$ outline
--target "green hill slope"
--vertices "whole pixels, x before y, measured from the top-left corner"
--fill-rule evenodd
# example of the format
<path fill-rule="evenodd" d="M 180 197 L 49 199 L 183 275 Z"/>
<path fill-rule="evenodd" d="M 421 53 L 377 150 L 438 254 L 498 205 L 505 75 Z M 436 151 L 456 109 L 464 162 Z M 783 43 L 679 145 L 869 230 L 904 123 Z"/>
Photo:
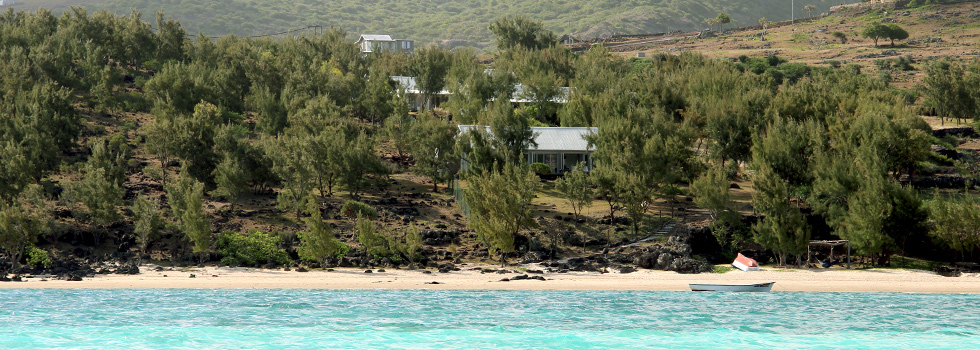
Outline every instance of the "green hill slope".
<path fill-rule="evenodd" d="M 792 13 L 790 0 L 726 0 L 714 1 L 680 0 L 425 0 L 415 1 L 383 0 L 370 1 L 350 0 L 315 1 L 311 0 L 152 0 L 26 0 L 17 8 L 44 7 L 62 11 L 70 5 L 85 5 L 89 10 L 106 9 L 118 13 L 128 14 L 132 9 L 143 12 L 148 20 L 157 12 L 162 12 L 180 21 L 189 32 L 216 36 L 232 33 L 239 35 L 257 35 L 279 32 L 309 25 L 340 26 L 353 35 L 364 33 L 385 33 L 396 37 L 417 39 L 422 44 L 433 42 L 451 46 L 466 45 L 485 47 L 492 44 L 487 24 L 502 16 L 522 14 L 545 23 L 546 27 L 558 33 L 574 33 L 587 37 L 606 36 L 614 34 L 639 34 L 678 30 L 688 31 L 706 27 L 703 21 L 725 11 L 731 16 L 732 22 L 726 26 L 755 25 L 761 16 L 776 21 L 790 19 Z M 858 2 L 854 0 L 801 0 L 795 2 L 797 18 L 805 17 L 804 5 L 812 4 L 818 8 L 813 15 L 828 11 L 830 5 Z"/>

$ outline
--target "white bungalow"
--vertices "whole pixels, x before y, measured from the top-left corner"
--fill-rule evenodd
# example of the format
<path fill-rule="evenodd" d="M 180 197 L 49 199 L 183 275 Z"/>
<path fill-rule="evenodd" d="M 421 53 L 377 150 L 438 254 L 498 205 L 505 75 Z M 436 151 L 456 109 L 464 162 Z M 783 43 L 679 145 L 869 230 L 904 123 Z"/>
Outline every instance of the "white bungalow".
<path fill-rule="evenodd" d="M 399 88 L 404 95 L 411 111 L 418 111 L 424 109 L 426 105 L 425 98 L 418 86 L 414 77 L 404 76 L 392 76 L 391 79 L 398 84 Z M 432 106 L 438 106 L 443 102 L 447 101 L 452 92 L 444 89 L 431 96 L 431 102 Z"/>
<path fill-rule="evenodd" d="M 363 54 L 385 51 L 398 51 L 411 54 L 414 50 L 414 40 L 404 39 L 393 39 L 388 35 L 362 34 L 356 42 Z"/>
<path fill-rule="evenodd" d="M 563 174 L 581 163 L 586 171 L 591 171 L 593 164 L 592 154 L 594 151 L 585 138 L 587 135 L 597 133 L 598 129 L 594 127 L 531 127 L 532 131 L 535 135 L 534 139 L 538 146 L 523 150 L 527 163 L 543 163 L 551 168 L 553 174 Z M 459 125 L 460 133 L 464 133 L 482 127 L 489 133 L 489 126 L 465 125 Z M 464 156 L 461 167 L 466 170 L 467 164 Z"/>
<path fill-rule="evenodd" d="M 425 99 L 417 84 L 415 77 L 405 76 L 392 76 L 391 79 L 398 84 L 399 88 L 405 95 L 406 100 L 409 105 L 410 110 L 417 111 L 425 108 Z M 513 87 L 513 93 L 510 102 L 519 105 L 528 104 L 536 102 L 534 94 L 521 84 L 518 84 Z M 567 103 L 571 97 L 572 91 L 570 87 L 559 87 L 559 93 L 550 99 L 551 102 L 562 104 Z M 432 95 L 431 105 L 434 107 L 438 106 L 447 101 L 452 94 L 452 92 L 444 88 L 444 89 Z"/>

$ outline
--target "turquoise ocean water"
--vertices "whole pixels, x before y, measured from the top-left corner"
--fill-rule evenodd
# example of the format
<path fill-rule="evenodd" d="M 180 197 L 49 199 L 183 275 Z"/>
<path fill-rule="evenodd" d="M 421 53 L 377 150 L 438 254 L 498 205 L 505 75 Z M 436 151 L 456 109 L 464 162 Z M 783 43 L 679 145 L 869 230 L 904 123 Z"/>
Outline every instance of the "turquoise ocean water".
<path fill-rule="evenodd" d="M 73 349 L 310 349 L 544 349 L 737 348 L 792 348 L 815 349 L 855 348 L 906 349 L 980 349 L 980 295 L 956 294 L 814 293 L 781 292 L 750 294 L 671 292 L 470 291 L 278 290 L 0 290 L 0 349 L 68 348 Z"/>

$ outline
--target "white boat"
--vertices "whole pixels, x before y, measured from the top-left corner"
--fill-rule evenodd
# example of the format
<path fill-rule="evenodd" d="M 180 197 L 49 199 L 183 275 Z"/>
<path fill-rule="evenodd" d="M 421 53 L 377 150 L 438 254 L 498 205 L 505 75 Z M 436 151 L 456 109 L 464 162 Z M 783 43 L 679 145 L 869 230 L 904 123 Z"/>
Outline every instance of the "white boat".
<path fill-rule="evenodd" d="M 766 283 L 748 284 L 697 284 L 693 283 L 689 284 L 692 291 L 705 291 L 728 292 L 769 292 L 774 284 L 776 282 L 764 282 Z"/>

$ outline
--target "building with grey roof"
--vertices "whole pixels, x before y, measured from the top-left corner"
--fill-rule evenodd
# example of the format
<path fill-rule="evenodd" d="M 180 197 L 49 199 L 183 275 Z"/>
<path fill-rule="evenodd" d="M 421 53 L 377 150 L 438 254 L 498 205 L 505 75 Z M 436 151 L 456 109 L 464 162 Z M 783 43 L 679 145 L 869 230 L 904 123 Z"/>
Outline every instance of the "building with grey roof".
<path fill-rule="evenodd" d="M 586 139 L 587 135 L 598 133 L 598 128 L 592 127 L 531 127 L 536 145 L 524 150 L 525 159 L 529 163 L 543 163 L 551 169 L 553 174 L 562 174 L 581 164 L 585 171 L 591 171 L 593 164 L 592 154 L 594 150 Z M 468 125 L 459 125 L 460 134 L 481 129 L 490 134 L 490 126 Z M 467 168 L 467 163 L 464 155 L 461 166 L 463 170 Z"/>
<path fill-rule="evenodd" d="M 406 39 L 393 39 L 388 35 L 362 34 L 356 42 L 363 54 L 375 52 L 387 51 L 404 52 L 410 54 L 414 52 L 414 40 Z"/>

